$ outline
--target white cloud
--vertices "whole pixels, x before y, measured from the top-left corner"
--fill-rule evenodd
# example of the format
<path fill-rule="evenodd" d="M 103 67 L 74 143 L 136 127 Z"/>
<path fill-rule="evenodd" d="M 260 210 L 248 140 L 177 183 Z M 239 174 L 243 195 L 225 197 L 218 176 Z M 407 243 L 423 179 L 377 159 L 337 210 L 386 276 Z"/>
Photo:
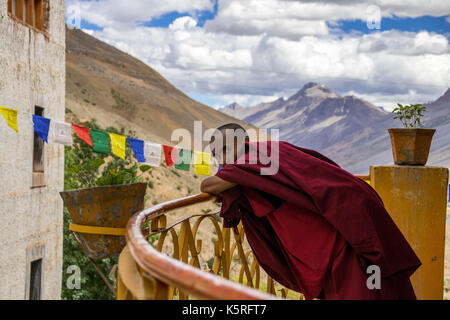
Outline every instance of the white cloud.
<path fill-rule="evenodd" d="M 248 95 L 242 94 L 226 94 L 224 95 L 220 95 L 218 96 L 222 101 L 235 102 L 245 107 L 249 106 L 253 106 L 258 104 L 262 102 L 265 102 L 274 101 L 280 98 L 279 96 L 275 95 L 254 95 L 246 94 Z M 225 105 L 216 105 L 215 108 L 217 109 L 224 106 Z"/>
<path fill-rule="evenodd" d="M 186 16 L 178 18 L 171 24 L 170 23 L 169 29 L 176 30 L 183 30 L 194 29 L 197 25 L 197 21 L 191 17 L 189 16 Z"/>
<path fill-rule="evenodd" d="M 265 33 L 273 36 L 277 36 L 292 39 L 297 39 L 304 35 L 327 35 L 329 32 L 328 27 L 325 21 L 311 21 L 291 19 L 274 18 L 270 20 L 252 19 L 254 20 L 246 19 L 239 20 L 232 22 L 228 19 L 222 20 L 214 20 L 214 22 L 207 22 L 206 25 L 207 30 L 213 32 L 225 32 L 237 35 L 260 35 Z"/>
<path fill-rule="evenodd" d="M 392 111 L 396 106 L 397 108 L 397 103 L 405 104 L 405 105 L 413 103 L 427 103 L 436 100 L 436 94 L 426 94 L 420 93 L 416 90 L 409 90 L 403 93 L 395 94 L 397 93 L 386 93 L 376 92 L 371 94 L 367 94 L 356 92 L 352 90 L 344 93 L 347 95 L 353 95 L 366 100 L 377 106 L 382 107 L 387 111 Z"/>
<path fill-rule="evenodd" d="M 88 22 L 96 25 L 100 27 L 112 27 L 112 26 L 124 28 L 132 28 L 137 22 L 148 21 L 170 12 L 188 13 L 193 13 L 206 10 L 209 11 L 213 10 L 214 4 L 212 0 L 138 0 L 133 1 L 129 0 L 125 1 L 121 0 L 82 1 L 75 0 L 68 0 L 67 5 L 74 3 L 80 3 L 82 19 Z"/>
<path fill-rule="evenodd" d="M 373 19 L 373 15 L 379 13 L 374 8 L 379 10 L 380 17 L 414 17 L 426 15 L 439 16 L 450 14 L 450 7 L 446 1 L 436 0 L 423 1 L 419 0 L 406 1 L 400 0 L 384 0 L 358 1 L 354 0 L 334 1 L 317 0 L 303 1 L 273 0 L 219 0 L 219 9 L 217 17 L 205 24 L 206 30 L 214 32 L 224 32 L 237 35 L 248 34 L 252 35 L 266 33 L 270 35 L 296 39 L 303 35 L 326 35 L 329 31 L 325 22 L 335 25 L 338 20 L 347 19 L 359 19 L 365 21 L 380 20 L 377 18 Z"/>
<path fill-rule="evenodd" d="M 421 0 L 407 0 L 409 1 L 401 0 L 302 0 L 301 3 L 318 4 L 327 5 L 331 7 L 338 6 L 344 9 L 349 10 L 362 7 L 366 8 L 372 5 L 379 7 L 383 16 L 388 17 L 395 15 L 401 17 L 417 17 L 426 15 L 439 16 L 450 14 L 450 8 L 447 1 L 437 0 L 429 0 L 425 1 Z M 333 9 L 340 18 L 348 18 L 352 13 L 342 13 L 344 10 L 338 12 L 337 9 Z M 298 0 L 271 0 L 278 2 L 298 2 Z M 361 19 L 365 17 L 365 8 L 363 14 L 360 10 L 356 10 L 360 15 Z M 233 1 L 239 1 L 237 0 L 230 0 Z M 226 1 L 231 1 L 229 0 L 223 0 Z"/>
<path fill-rule="evenodd" d="M 375 33 L 362 36 L 359 48 L 360 52 L 377 52 L 386 51 L 392 54 L 409 55 L 415 55 L 434 54 L 438 55 L 448 53 L 449 49 L 448 41 L 446 37 L 442 35 L 426 32 L 412 33 L 393 31 L 387 32 Z"/>
<path fill-rule="evenodd" d="M 94 33 L 94 31 L 89 29 L 82 29 L 83 32 L 87 33 L 87 34 L 92 36 Z"/>
<path fill-rule="evenodd" d="M 217 17 L 200 27 L 195 19 L 188 15 L 178 18 L 167 28 L 154 28 L 139 26 L 123 28 L 121 23 L 127 22 L 126 14 L 117 12 L 99 5 L 92 13 L 98 21 L 105 21 L 103 31 L 95 31 L 94 35 L 148 63 L 176 86 L 188 93 L 212 94 L 218 100 L 250 105 L 291 95 L 309 81 L 323 82 L 342 94 L 352 92 L 378 105 L 389 105 L 389 101 L 400 102 L 409 100 L 410 103 L 427 101 L 432 97 L 436 98 L 450 86 L 450 49 L 447 38 L 441 35 L 425 31 L 419 33 L 396 31 L 375 32 L 368 34 L 338 34 L 330 33 L 324 21 L 329 14 L 335 17 L 357 17 L 365 14 L 368 1 L 360 5 L 355 1 L 349 0 L 336 3 L 329 1 L 304 1 L 300 4 L 294 1 L 250 0 L 245 2 L 248 6 L 242 6 L 243 1 L 229 0 L 219 0 L 219 11 Z M 384 11 L 388 14 L 405 14 L 414 15 L 423 5 L 421 1 L 411 1 L 408 7 L 400 1 L 380 0 Z M 146 14 L 135 12 L 136 8 L 152 7 L 127 1 L 133 21 L 139 21 Z M 209 2 L 199 0 L 190 5 L 183 1 L 185 10 L 207 6 Z M 158 12 L 169 11 L 171 0 L 160 6 L 152 2 Z M 440 3 L 430 7 L 427 12 L 445 11 Z"/>

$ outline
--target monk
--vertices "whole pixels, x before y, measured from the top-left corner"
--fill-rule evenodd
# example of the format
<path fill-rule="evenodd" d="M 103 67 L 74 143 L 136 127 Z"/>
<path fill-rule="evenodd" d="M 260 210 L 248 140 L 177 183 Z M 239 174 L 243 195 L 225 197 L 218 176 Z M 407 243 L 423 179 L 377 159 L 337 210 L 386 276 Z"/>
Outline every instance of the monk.
<path fill-rule="evenodd" d="M 222 203 L 221 211 L 224 227 L 235 228 L 241 220 L 248 241 L 260 266 L 274 279 L 287 288 L 301 293 L 308 299 L 384 300 L 417 299 L 409 279 L 421 262 L 387 212 L 380 197 L 371 186 L 359 178 L 344 170 L 337 164 L 318 152 L 298 147 L 286 142 L 249 142 L 247 132 L 238 124 L 227 124 L 217 129 L 211 141 L 211 152 L 223 168 L 214 176 L 207 178 L 201 183 L 201 191 L 216 195 Z M 267 167 L 275 165 L 278 169 L 267 175 Z"/>

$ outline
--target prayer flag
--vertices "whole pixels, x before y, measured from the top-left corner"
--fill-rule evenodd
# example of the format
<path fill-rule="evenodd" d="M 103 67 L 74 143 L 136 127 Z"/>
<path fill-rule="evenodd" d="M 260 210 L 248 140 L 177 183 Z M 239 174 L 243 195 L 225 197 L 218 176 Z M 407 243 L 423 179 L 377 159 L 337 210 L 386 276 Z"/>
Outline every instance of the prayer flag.
<path fill-rule="evenodd" d="M 34 130 L 42 139 L 44 141 L 48 144 L 48 136 L 50 124 L 50 119 L 46 118 L 36 115 L 32 115 L 33 120 Z"/>
<path fill-rule="evenodd" d="M 175 164 L 175 168 L 181 170 L 185 171 L 189 171 L 190 169 L 192 158 L 192 151 L 190 150 L 183 149 L 179 149 L 177 162 Z"/>
<path fill-rule="evenodd" d="M 71 125 L 63 122 L 53 121 L 54 138 L 54 142 L 69 146 L 73 146 L 73 141 L 71 131 Z"/>
<path fill-rule="evenodd" d="M 88 128 L 76 125 L 72 125 L 79 138 L 85 142 L 90 146 L 93 147 L 93 143 L 89 134 L 90 129 Z"/>
<path fill-rule="evenodd" d="M 172 167 L 177 160 L 177 156 L 176 149 L 174 147 L 163 145 L 164 152 L 166 164 L 168 167 Z M 175 153 L 174 150 L 174 148 L 175 149 Z"/>
<path fill-rule="evenodd" d="M 124 159 L 125 159 L 126 153 L 126 137 L 124 136 L 112 133 L 109 133 L 111 144 L 112 153 L 118 157 Z"/>
<path fill-rule="evenodd" d="M 146 142 L 144 147 L 145 163 L 155 167 L 159 167 L 160 165 L 161 158 L 162 148 L 161 144 L 158 144 Z"/>
<path fill-rule="evenodd" d="M 0 113 L 2 114 L 6 121 L 8 126 L 10 127 L 17 132 L 18 132 L 17 120 L 17 116 L 18 112 L 17 110 L 4 107 L 0 106 Z"/>
<path fill-rule="evenodd" d="M 110 152 L 110 146 L 109 135 L 107 132 L 91 129 L 89 132 L 90 136 L 92 140 L 94 151 L 100 153 L 109 154 Z"/>
<path fill-rule="evenodd" d="M 137 160 L 142 163 L 145 162 L 144 151 L 144 141 L 142 140 L 132 138 L 128 137 L 128 141 L 130 145 L 130 146 L 134 153 Z"/>
<path fill-rule="evenodd" d="M 209 176 L 210 174 L 211 153 L 205 153 L 197 151 L 196 150 L 195 167 L 195 174 Z"/>

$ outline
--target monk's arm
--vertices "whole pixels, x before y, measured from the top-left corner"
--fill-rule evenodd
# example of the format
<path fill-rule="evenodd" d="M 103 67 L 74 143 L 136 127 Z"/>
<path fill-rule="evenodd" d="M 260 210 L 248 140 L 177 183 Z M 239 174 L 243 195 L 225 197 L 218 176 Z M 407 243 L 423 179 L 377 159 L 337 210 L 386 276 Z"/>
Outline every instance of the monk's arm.
<path fill-rule="evenodd" d="M 216 195 L 218 195 L 224 191 L 225 191 L 232 188 L 237 185 L 237 184 L 229 182 L 218 177 L 214 176 L 207 178 L 201 183 L 201 192 L 208 193 Z"/>

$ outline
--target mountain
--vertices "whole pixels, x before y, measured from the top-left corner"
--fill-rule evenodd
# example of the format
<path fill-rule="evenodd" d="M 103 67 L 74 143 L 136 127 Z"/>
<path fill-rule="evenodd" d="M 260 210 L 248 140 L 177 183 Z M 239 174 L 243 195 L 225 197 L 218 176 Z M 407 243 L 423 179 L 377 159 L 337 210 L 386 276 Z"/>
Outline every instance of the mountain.
<path fill-rule="evenodd" d="M 81 124 L 95 118 L 102 129 L 111 126 L 125 129 L 126 135 L 132 130 L 136 137 L 148 141 L 172 145 L 171 136 L 173 129 L 186 128 L 193 134 L 193 120 L 202 120 L 204 129 L 218 126 L 230 122 L 237 122 L 247 128 L 252 126 L 191 99 L 171 84 L 158 73 L 143 62 L 79 30 L 66 29 L 66 121 L 70 123 Z M 144 176 L 150 180 L 152 184 L 147 193 L 147 206 L 200 192 L 200 183 L 204 177 L 195 175 L 192 168 L 189 173 L 162 165 L 147 171 Z M 205 203 L 184 209 L 184 214 L 198 213 L 202 210 L 217 210 L 216 204 Z M 182 147 L 191 147 L 188 142 Z M 212 166 L 212 175 L 217 168 Z M 210 241 L 205 246 L 211 246 Z"/>
<path fill-rule="evenodd" d="M 272 102 L 260 104 L 252 107 L 237 109 L 232 112 L 226 107 L 219 110 L 262 128 L 280 129 L 280 139 L 306 148 L 310 148 L 318 151 L 333 159 L 345 169 L 355 174 L 368 174 L 370 165 L 379 164 L 389 164 L 393 162 L 390 140 L 387 129 L 401 125 L 397 120 L 393 120 L 391 113 L 368 102 L 354 96 L 342 96 L 332 91 L 327 85 L 310 82 L 295 94 L 287 99 L 281 98 Z M 432 151 L 429 164 L 450 165 L 449 128 L 450 123 L 449 102 L 449 90 L 445 95 L 435 102 L 428 105 L 427 117 L 423 120 L 426 127 L 439 127 L 432 147 Z"/>
<path fill-rule="evenodd" d="M 239 104 L 237 103 L 232 103 L 220 109 L 219 111 L 226 114 L 234 117 L 234 115 L 241 115 L 245 110 L 245 108 Z"/>
<path fill-rule="evenodd" d="M 135 58 L 77 29 L 71 30 L 66 28 L 66 96 L 67 118 L 73 122 L 81 122 L 95 118 L 102 127 L 110 126 L 123 127 L 135 131 L 138 137 L 160 143 L 171 144 L 171 133 L 178 128 L 184 128 L 193 133 L 194 120 L 202 120 L 204 128 L 211 128 L 230 122 L 238 122 L 245 127 L 249 125 L 193 100 L 176 88 L 149 66 Z"/>
<path fill-rule="evenodd" d="M 432 128 L 437 128 L 431 147 L 430 164 L 435 165 L 444 165 L 450 168 L 450 87 L 443 95 L 435 101 L 424 105 L 427 107 L 427 108 L 423 122 L 425 127 Z"/>
<path fill-rule="evenodd" d="M 137 137 L 150 141 L 172 145 L 171 136 L 174 129 L 186 127 L 192 134 L 194 120 L 202 120 L 204 128 L 211 128 L 229 122 L 238 122 L 247 128 L 255 126 L 266 128 L 279 128 L 281 139 L 291 142 L 300 146 L 317 150 L 333 159 L 346 169 L 354 173 L 367 173 L 371 164 L 392 164 L 392 153 L 387 129 L 391 127 L 399 127 L 401 123 L 393 120 L 390 113 L 368 102 L 353 96 L 340 96 L 324 84 L 308 83 L 293 96 L 245 108 L 237 104 L 232 104 L 217 111 L 193 100 L 172 85 L 157 72 L 141 61 L 79 30 L 66 30 L 66 118 L 69 123 L 82 123 L 93 118 L 103 127 L 113 126 L 134 131 Z M 429 165 L 450 165 L 450 139 L 448 133 L 450 129 L 450 89 L 444 95 L 434 102 L 427 104 L 424 126 L 438 128 L 432 146 Z M 190 182 L 196 187 L 195 181 L 185 182 L 187 189 Z"/>

